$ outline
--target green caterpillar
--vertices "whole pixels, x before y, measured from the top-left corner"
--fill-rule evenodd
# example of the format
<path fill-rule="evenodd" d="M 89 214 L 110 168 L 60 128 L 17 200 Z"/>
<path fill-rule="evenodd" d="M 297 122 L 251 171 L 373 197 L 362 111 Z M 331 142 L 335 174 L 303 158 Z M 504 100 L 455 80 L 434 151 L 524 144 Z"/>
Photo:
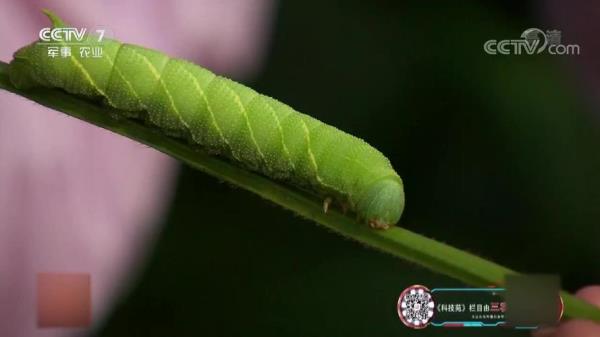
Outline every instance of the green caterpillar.
<path fill-rule="evenodd" d="M 299 112 L 278 101 L 186 61 L 169 57 L 157 51 L 107 39 L 101 42 L 103 56 L 95 58 L 83 57 L 76 52 L 66 57 L 49 57 L 47 44 L 37 41 L 17 51 L 9 66 L 9 79 L 18 88 L 49 87 L 62 89 L 69 93 L 116 108 L 123 117 L 144 121 L 172 137 L 180 138 L 213 153 L 227 158 L 240 166 L 307 191 L 323 199 L 325 213 L 332 201 L 355 212 L 360 219 L 375 228 L 387 228 L 398 221 L 404 208 L 404 195 L 402 181 L 385 156 L 362 140 Z M 55 29 L 66 27 L 62 20 L 45 10 Z"/>

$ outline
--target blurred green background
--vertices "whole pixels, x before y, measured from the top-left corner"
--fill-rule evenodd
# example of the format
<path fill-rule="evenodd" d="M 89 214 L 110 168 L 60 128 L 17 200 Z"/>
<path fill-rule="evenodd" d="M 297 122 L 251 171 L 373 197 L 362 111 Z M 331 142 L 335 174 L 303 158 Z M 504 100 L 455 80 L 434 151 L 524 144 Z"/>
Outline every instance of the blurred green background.
<path fill-rule="evenodd" d="M 263 72 L 247 84 L 323 121 L 363 138 L 387 155 L 404 180 L 408 204 L 400 225 L 524 272 L 560 273 L 565 289 L 574 290 L 587 284 L 600 283 L 600 230 L 596 222 L 600 217 L 600 135 L 598 121 L 584 101 L 566 65 L 572 58 L 545 55 L 487 56 L 481 47 L 486 40 L 517 38 L 525 28 L 549 26 L 533 17 L 528 2 L 428 2 L 426 6 L 417 1 L 306 1 L 280 1 L 270 50 Z M 180 176 L 175 199 L 158 240 L 135 284 L 127 290 L 97 336 L 524 336 L 529 333 L 510 330 L 449 330 L 430 328 L 416 332 L 403 327 L 394 310 L 399 293 L 414 282 L 432 287 L 461 286 L 458 282 L 345 239 L 242 190 L 237 189 L 185 166 Z"/>

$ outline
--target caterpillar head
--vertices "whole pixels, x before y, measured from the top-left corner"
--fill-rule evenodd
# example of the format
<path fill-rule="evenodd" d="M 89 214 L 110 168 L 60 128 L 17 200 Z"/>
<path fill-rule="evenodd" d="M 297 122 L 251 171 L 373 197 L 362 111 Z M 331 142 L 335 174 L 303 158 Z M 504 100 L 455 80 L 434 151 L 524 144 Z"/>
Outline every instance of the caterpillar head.
<path fill-rule="evenodd" d="M 363 194 L 357 203 L 356 210 L 358 214 L 366 220 L 371 227 L 379 229 L 386 229 L 398 222 L 403 211 L 404 207 L 404 194 L 402 182 L 398 177 L 388 177 L 380 180 L 371 185 Z"/>

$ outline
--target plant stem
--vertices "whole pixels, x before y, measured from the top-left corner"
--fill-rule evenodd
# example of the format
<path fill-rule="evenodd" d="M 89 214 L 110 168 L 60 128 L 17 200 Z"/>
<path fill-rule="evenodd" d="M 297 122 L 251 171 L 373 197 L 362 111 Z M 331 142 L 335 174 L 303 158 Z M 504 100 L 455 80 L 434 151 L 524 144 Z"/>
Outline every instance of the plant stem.
<path fill-rule="evenodd" d="M 464 251 L 396 226 L 388 230 L 374 230 L 334 210 L 324 214 L 320 200 L 287 186 L 240 168 L 215 156 L 211 156 L 176 139 L 164 135 L 153 129 L 133 120 L 115 118 L 114 110 L 98 105 L 56 89 L 40 88 L 25 91 L 14 88 L 7 77 L 7 64 L 0 61 L 0 88 L 27 98 L 45 106 L 143 143 L 182 161 L 195 168 L 215 177 L 250 191 L 258 195 L 342 235 L 389 254 L 419 264 L 436 272 L 444 274 L 474 286 L 503 285 L 505 276 L 515 272 L 509 269 Z M 572 317 L 592 319 L 600 322 L 600 310 L 563 291 L 562 295 L 565 303 L 565 315 Z"/>

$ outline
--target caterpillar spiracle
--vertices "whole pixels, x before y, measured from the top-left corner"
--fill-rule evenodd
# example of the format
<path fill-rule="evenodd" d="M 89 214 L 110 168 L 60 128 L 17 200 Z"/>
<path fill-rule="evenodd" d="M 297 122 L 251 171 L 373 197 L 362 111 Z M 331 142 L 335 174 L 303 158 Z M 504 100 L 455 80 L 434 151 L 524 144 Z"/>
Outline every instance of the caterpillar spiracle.
<path fill-rule="evenodd" d="M 384 229 L 398 222 L 404 207 L 404 194 L 402 180 L 384 155 L 361 139 L 348 134 L 307 115 L 303 114 L 272 98 L 258 93 L 252 89 L 184 60 L 173 58 L 157 51 L 105 38 L 101 43 L 102 57 L 95 58 L 85 57 L 73 51 L 69 57 L 48 57 L 48 45 L 38 40 L 18 50 L 8 67 L 9 79 L 19 89 L 42 87 L 59 88 L 71 94 L 115 108 L 121 117 L 139 120 L 161 130 L 171 137 L 176 137 L 223 157 L 239 166 L 311 193 L 324 201 L 325 213 L 330 202 L 352 211 L 371 227 Z M 63 21 L 49 11 L 44 11 L 55 28 L 67 27 Z"/>

